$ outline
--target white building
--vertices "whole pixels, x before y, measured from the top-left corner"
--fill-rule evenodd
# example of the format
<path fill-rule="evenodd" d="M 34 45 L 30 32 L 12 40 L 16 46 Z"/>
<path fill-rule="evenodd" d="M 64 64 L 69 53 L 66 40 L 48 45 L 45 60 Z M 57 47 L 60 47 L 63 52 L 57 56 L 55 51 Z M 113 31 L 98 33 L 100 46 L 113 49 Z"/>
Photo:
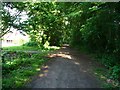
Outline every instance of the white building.
<path fill-rule="evenodd" d="M 8 32 L 8 33 L 3 36 L 2 45 L 2 47 L 13 46 L 18 46 L 23 44 L 29 41 L 29 35 L 23 31 L 21 30 L 12 29 L 12 30 Z"/>

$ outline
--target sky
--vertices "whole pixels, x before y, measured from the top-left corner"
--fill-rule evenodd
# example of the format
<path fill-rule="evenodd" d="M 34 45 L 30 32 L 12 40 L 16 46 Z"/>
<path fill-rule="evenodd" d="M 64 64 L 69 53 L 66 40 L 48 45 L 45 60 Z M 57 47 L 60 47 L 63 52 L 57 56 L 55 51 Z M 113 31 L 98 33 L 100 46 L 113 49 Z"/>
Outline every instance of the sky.
<path fill-rule="evenodd" d="M 27 20 L 28 18 L 27 13 L 24 11 L 20 13 L 20 18 L 21 18 L 20 22 L 22 22 Z M 7 7 L 3 7 L 7 10 L 9 10 L 9 11 L 11 15 L 11 16 L 15 16 L 18 12 L 18 10 L 14 8 L 12 9 Z M 18 23 L 19 23 L 19 22 L 15 22 Z"/>
<path fill-rule="evenodd" d="M 8 39 L 12 40 L 15 39 L 13 40 L 20 38 L 20 39 L 24 38 L 24 41 L 28 42 L 27 41 L 29 40 L 29 36 L 24 37 L 26 36 L 19 36 L 22 34 L 17 34 L 17 36 L 14 36 L 15 33 L 18 32 L 17 29 L 16 29 L 12 27 L 11 26 L 10 31 L 14 31 L 13 32 L 12 36 L 10 35 L 11 38 L 7 37 L 9 38 L 5 37 L 6 41 Z M 17 42 L 16 44 L 14 43 L 7 43 L 3 41 L 2 42 L 2 47 L 15 46 L 22 45 Z M 24 10 L 21 14 L 20 12 L 20 18 L 21 18 L 20 22 L 26 21 L 28 18 L 28 17 L 25 11 Z M 9 10 L 11 16 L 15 16 L 18 12 L 15 8 L 13 9 L 7 8 L 9 7 L 4 7 L 6 11 L 7 10 L 8 11 Z M 10 36 L 8 34 L 5 35 Z M 19 22 L 15 22 L 18 23 L 19 25 Z"/>

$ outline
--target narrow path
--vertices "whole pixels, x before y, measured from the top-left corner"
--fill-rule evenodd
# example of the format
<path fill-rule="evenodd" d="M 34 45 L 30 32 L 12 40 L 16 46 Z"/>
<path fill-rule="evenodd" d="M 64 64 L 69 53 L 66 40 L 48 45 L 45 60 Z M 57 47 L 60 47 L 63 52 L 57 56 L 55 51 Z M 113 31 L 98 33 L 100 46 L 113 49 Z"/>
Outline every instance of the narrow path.
<path fill-rule="evenodd" d="M 52 53 L 54 54 L 49 55 L 50 60 L 46 65 L 42 67 L 42 69 L 36 77 L 34 77 L 32 81 L 28 84 L 27 83 L 27 87 L 34 88 L 97 88 L 101 87 L 100 85 L 100 81 L 95 77 L 92 71 L 92 68 L 93 64 L 92 60 L 90 60 L 88 56 L 81 54 L 80 54 L 76 51 L 71 49 L 68 47 L 62 47 L 61 49 L 56 52 Z"/>

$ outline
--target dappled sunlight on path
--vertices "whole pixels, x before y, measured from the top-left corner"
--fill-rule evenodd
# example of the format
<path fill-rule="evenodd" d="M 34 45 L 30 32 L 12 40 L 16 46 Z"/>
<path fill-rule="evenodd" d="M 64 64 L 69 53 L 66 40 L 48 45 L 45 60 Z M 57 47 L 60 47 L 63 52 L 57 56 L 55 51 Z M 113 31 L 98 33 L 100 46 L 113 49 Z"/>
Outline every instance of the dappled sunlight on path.
<path fill-rule="evenodd" d="M 41 69 L 41 72 L 39 72 L 38 76 L 31 81 L 27 86 L 27 87 L 38 88 L 93 88 L 100 87 L 100 83 L 99 82 L 96 78 L 91 72 L 90 70 L 92 65 L 91 64 L 89 58 L 87 61 L 87 57 L 80 54 L 79 56 L 76 51 L 72 50 L 67 46 L 68 47 L 63 46 L 60 50 L 58 50 L 55 52 L 49 54 L 48 57 L 49 58 L 50 58 L 49 62 L 44 65 Z"/>
<path fill-rule="evenodd" d="M 59 57 L 71 59 L 73 58 L 69 55 L 63 54 L 53 54 L 49 56 L 47 56 L 51 58 L 54 57 Z"/>

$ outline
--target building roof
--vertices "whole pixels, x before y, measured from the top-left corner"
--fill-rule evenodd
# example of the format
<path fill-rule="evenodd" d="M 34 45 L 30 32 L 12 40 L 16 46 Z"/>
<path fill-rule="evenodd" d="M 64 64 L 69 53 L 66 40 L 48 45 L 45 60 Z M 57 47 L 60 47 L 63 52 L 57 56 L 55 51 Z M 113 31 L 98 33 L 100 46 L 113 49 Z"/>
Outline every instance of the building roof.
<path fill-rule="evenodd" d="M 17 38 L 23 38 L 24 40 L 25 37 L 29 37 L 29 35 L 25 32 L 22 30 L 14 30 L 10 31 L 6 34 L 3 36 L 4 40 L 13 40 Z"/>

